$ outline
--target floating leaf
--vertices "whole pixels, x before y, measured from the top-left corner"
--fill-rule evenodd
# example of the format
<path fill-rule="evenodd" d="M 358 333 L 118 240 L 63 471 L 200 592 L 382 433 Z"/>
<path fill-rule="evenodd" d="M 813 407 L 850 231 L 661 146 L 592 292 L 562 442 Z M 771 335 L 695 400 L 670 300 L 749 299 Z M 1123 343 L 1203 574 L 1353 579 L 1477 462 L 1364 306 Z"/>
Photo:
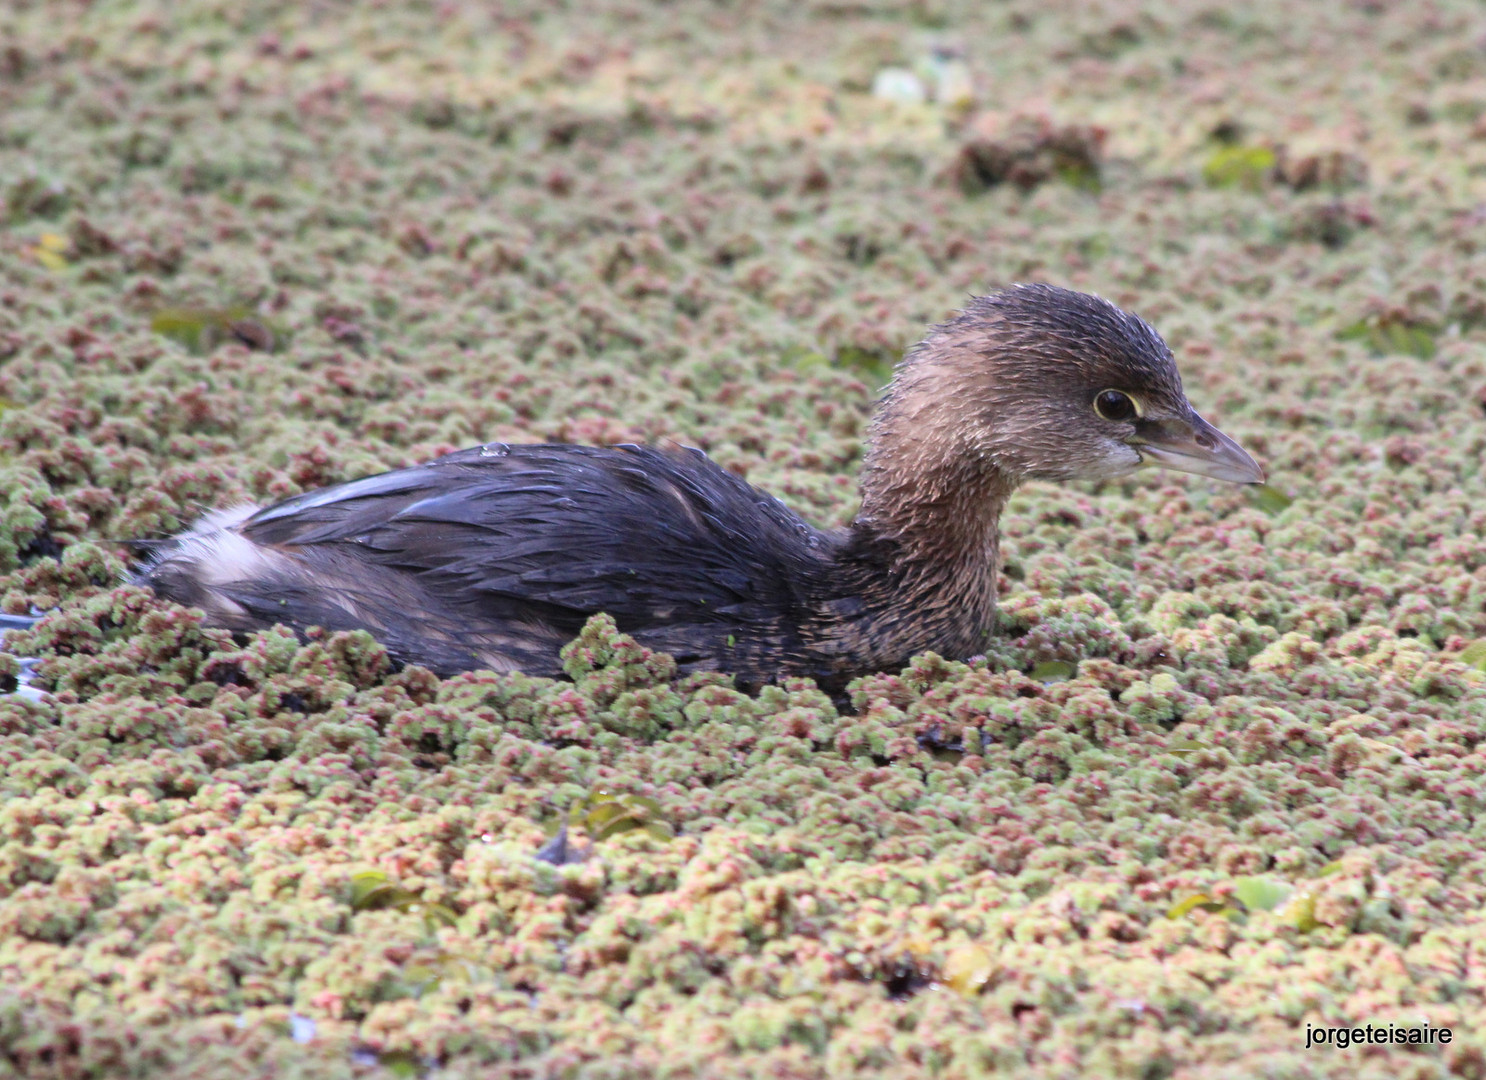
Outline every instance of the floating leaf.
<path fill-rule="evenodd" d="M 402 972 L 402 980 L 413 997 L 421 997 L 436 990 L 442 985 L 467 984 L 492 981 L 494 974 L 487 968 L 447 952 L 441 951 L 431 957 L 408 965 Z"/>
<path fill-rule="evenodd" d="M 1479 670 L 1486 671 L 1486 639 L 1478 639 L 1467 644 L 1457 657 L 1461 663 Z"/>
<path fill-rule="evenodd" d="M 395 883 L 383 871 L 365 871 L 353 875 L 351 881 L 351 906 L 354 911 L 395 910 L 408 914 L 422 914 L 427 931 L 431 933 L 441 926 L 454 926 L 459 918 L 455 911 L 443 904 L 424 902 L 421 897 Z"/>
<path fill-rule="evenodd" d="M 1073 677 L 1076 672 L 1076 664 L 1065 661 L 1054 660 L 1041 662 L 1033 667 L 1029 674 L 1032 679 L 1046 683 L 1053 683 L 1065 681 Z"/>
<path fill-rule="evenodd" d="M 615 795 L 604 789 L 597 789 L 584 800 L 570 808 L 569 819 L 572 823 L 583 825 L 595 841 L 601 841 L 624 832 L 642 831 L 659 840 L 671 840 L 674 836 L 674 830 L 663 818 L 663 809 L 656 800 L 644 796 L 625 794 Z"/>
<path fill-rule="evenodd" d="M 5 217 L 12 225 L 32 217 L 56 218 L 69 206 L 71 199 L 67 185 L 59 179 L 33 174 L 19 180 L 0 193 L 0 203 L 5 209 Z"/>
<path fill-rule="evenodd" d="M 830 366 L 830 361 L 827 356 L 819 351 L 800 345 L 794 345 L 785 349 L 780 356 L 781 365 L 791 366 L 800 371 L 806 371 L 817 368 L 826 368 Z"/>
<path fill-rule="evenodd" d="M 1277 918 L 1293 926 L 1302 933 L 1307 933 L 1317 928 L 1320 924 L 1315 917 L 1316 895 L 1308 890 L 1303 890 L 1296 893 L 1276 911 Z"/>
<path fill-rule="evenodd" d="M 1245 877 L 1236 880 L 1234 884 L 1234 896 L 1249 910 L 1273 911 L 1288 900 L 1294 892 L 1293 886 L 1283 882 L 1257 877 Z"/>
<path fill-rule="evenodd" d="M 876 351 L 853 345 L 845 345 L 835 353 L 835 366 L 847 369 L 864 377 L 869 381 L 884 385 L 891 380 L 899 354 L 885 351 Z"/>
<path fill-rule="evenodd" d="M 912 957 L 915 966 L 921 967 L 930 961 L 937 951 L 935 939 L 924 934 L 915 932 L 901 939 L 902 949 L 908 956 Z"/>
<path fill-rule="evenodd" d="M 393 1076 L 399 1078 L 417 1078 L 420 1074 L 420 1063 L 417 1057 L 408 1051 L 392 1051 L 378 1054 L 377 1062 Z"/>
<path fill-rule="evenodd" d="M 649 829 L 652 824 L 664 824 L 647 822 L 643 818 L 625 813 L 621 813 L 599 827 L 594 834 L 595 841 L 602 841 L 625 832 L 641 830 L 646 831 L 652 835 L 657 835 Z M 669 829 L 661 835 L 661 839 L 670 839 Z"/>
<path fill-rule="evenodd" d="M 442 904 L 417 901 L 409 904 L 401 909 L 408 913 L 421 914 L 424 918 L 426 923 L 453 927 L 458 921 L 458 914 L 447 906 Z"/>
<path fill-rule="evenodd" d="M 53 233 L 44 233 L 30 250 L 33 257 L 49 270 L 58 271 L 67 269 L 70 264 L 66 256 L 71 242 L 64 236 Z"/>
<path fill-rule="evenodd" d="M 151 317 L 151 330 L 178 342 L 193 352 L 208 352 L 221 342 L 235 340 L 257 351 L 272 351 L 276 343 L 276 336 L 268 326 L 254 317 L 250 309 L 240 306 L 223 308 L 163 308 Z"/>
<path fill-rule="evenodd" d="M 1436 332 L 1427 326 L 1411 323 L 1395 318 L 1370 317 L 1344 327 L 1336 335 L 1339 340 L 1353 340 L 1365 343 L 1374 356 L 1411 355 L 1421 359 L 1432 359 L 1436 351 Z"/>
<path fill-rule="evenodd" d="M 1405 324 L 1400 322 L 1382 323 L 1379 329 L 1386 346 L 1379 351 L 1389 354 L 1413 355 L 1421 359 L 1432 359 L 1436 352 L 1435 335 L 1428 329 L 1422 326 Z"/>
<path fill-rule="evenodd" d="M 415 899 L 410 893 L 393 883 L 385 873 L 380 871 L 368 871 L 354 874 L 351 881 L 351 907 L 357 911 L 396 908 Z"/>
<path fill-rule="evenodd" d="M 1167 745 L 1165 752 L 1182 757 L 1188 756 L 1211 748 L 1208 744 L 1193 738 L 1187 738 Z"/>
<path fill-rule="evenodd" d="M 674 839 L 675 833 L 673 828 L 664 821 L 648 821 L 643 825 L 643 830 L 654 839 L 662 841 L 668 841 Z"/>
<path fill-rule="evenodd" d="M 1168 909 L 1167 918 L 1172 919 L 1180 918 L 1198 909 L 1214 913 L 1224 913 L 1231 910 L 1225 903 L 1214 899 L 1206 893 L 1197 893 L 1174 904 Z"/>
<path fill-rule="evenodd" d="M 1268 484 L 1249 485 L 1248 493 L 1254 504 L 1265 513 L 1272 515 L 1276 515 L 1288 508 L 1294 503 L 1292 498 L 1276 488 Z"/>
<path fill-rule="evenodd" d="M 1251 189 L 1258 188 L 1273 171 L 1277 162 L 1276 154 L 1271 148 L 1261 146 L 1225 145 L 1215 150 L 1203 166 L 1203 178 L 1208 185 L 1214 187 L 1232 187 L 1239 186 Z"/>
<path fill-rule="evenodd" d="M 610 802 L 592 808 L 585 816 L 584 823 L 594 832 L 597 839 L 602 839 L 619 831 L 623 831 L 626 823 L 630 823 L 628 827 L 636 827 L 638 823 L 634 822 L 627 807 L 618 802 Z"/>
<path fill-rule="evenodd" d="M 987 986 L 997 969 L 996 959 L 989 950 L 980 945 L 961 945 L 950 951 L 941 969 L 942 981 L 951 988 L 962 995 L 971 996 L 978 994 Z"/>
<path fill-rule="evenodd" d="M 421 964 L 413 964 L 404 969 L 403 974 L 404 981 L 412 988 L 414 997 L 421 997 L 427 992 L 437 989 L 444 977 L 442 972 L 429 965 Z"/>
<path fill-rule="evenodd" d="M 1095 163 L 1074 156 L 1058 157 L 1054 166 L 1055 173 L 1059 180 L 1077 190 L 1088 192 L 1098 192 L 1102 190 L 1102 178 L 1100 170 Z"/>

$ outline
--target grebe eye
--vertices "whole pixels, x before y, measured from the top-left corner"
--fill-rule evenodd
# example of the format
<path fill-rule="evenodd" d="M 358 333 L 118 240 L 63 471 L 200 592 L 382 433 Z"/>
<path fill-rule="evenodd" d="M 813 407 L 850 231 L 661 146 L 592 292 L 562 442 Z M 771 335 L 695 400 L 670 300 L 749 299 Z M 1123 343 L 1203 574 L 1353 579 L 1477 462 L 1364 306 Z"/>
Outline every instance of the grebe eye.
<path fill-rule="evenodd" d="M 1097 414 L 1104 419 L 1116 422 L 1128 421 L 1138 416 L 1138 409 L 1129 395 L 1117 390 L 1105 390 L 1095 398 L 1094 407 Z"/>

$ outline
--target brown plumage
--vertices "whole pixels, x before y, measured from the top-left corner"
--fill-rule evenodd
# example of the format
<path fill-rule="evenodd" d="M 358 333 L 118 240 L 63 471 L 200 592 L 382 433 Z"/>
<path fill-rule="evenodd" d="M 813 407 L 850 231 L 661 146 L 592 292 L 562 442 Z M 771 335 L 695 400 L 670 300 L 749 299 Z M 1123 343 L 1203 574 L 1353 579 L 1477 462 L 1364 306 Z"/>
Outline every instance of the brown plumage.
<path fill-rule="evenodd" d="M 1149 325 L 1096 297 L 1042 285 L 1020 285 L 974 301 L 907 353 L 872 421 L 857 518 L 844 530 L 820 531 L 693 449 L 490 444 L 425 464 L 311 492 L 264 509 L 246 507 L 214 515 L 162 545 L 138 577 L 163 596 L 203 608 L 213 624 L 244 631 L 284 623 L 297 628 L 368 629 L 398 658 L 445 674 L 475 668 L 559 674 L 558 651 L 594 612 L 606 611 L 641 643 L 673 654 L 682 668 L 731 671 L 750 687 L 798 673 L 838 688 L 858 673 L 895 668 L 926 649 L 959 658 L 979 652 L 994 625 L 999 517 L 1011 493 L 1023 480 L 1109 479 L 1150 463 L 1242 483 L 1264 479 L 1255 461 L 1190 408 L 1168 347 Z"/>

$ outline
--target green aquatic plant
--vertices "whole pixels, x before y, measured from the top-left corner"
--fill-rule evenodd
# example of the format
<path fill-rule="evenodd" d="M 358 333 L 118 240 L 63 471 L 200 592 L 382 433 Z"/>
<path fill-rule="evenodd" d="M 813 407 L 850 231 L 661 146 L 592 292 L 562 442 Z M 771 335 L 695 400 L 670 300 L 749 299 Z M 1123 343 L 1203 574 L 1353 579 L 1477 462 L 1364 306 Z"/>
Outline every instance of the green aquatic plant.
<path fill-rule="evenodd" d="M 401 887 L 382 871 L 363 871 L 353 875 L 350 882 L 350 905 L 353 911 L 395 910 L 404 913 L 421 915 L 430 933 L 439 926 L 453 926 L 459 917 L 454 910 L 443 904 L 427 902 L 417 895 Z"/>
<path fill-rule="evenodd" d="M 1279 921 L 1303 933 L 1317 929 L 1321 925 L 1316 918 L 1316 894 L 1314 890 L 1270 878 L 1246 876 L 1234 880 L 1221 899 L 1207 892 L 1195 893 L 1171 905 L 1166 914 L 1168 919 L 1179 919 L 1198 910 L 1220 915 L 1234 922 L 1243 922 L 1249 913 L 1261 911 L 1274 912 Z M 1328 871 L 1323 869 L 1317 876 L 1324 876 Z"/>
<path fill-rule="evenodd" d="M 1265 145 L 1220 145 L 1211 151 L 1202 168 L 1203 180 L 1212 188 L 1238 187 L 1253 190 L 1258 189 L 1272 176 L 1278 160 L 1274 150 Z"/>
<path fill-rule="evenodd" d="M 272 351 L 278 346 L 279 336 L 249 308 L 241 306 L 222 308 L 172 307 L 160 309 L 151 316 L 150 327 L 152 331 L 177 342 L 193 352 L 204 353 L 227 341 L 237 341 L 259 351 Z"/>
<path fill-rule="evenodd" d="M 1034 666 L 1029 673 L 1030 678 L 1043 683 L 1063 682 L 1073 677 L 1077 670 L 1077 665 L 1071 662 L 1058 660 L 1042 661 Z"/>
<path fill-rule="evenodd" d="M 1460 662 L 1478 670 L 1486 672 L 1486 639 L 1477 639 L 1467 644 L 1461 651 L 1458 656 Z"/>
<path fill-rule="evenodd" d="M 71 246 L 67 237 L 52 233 L 43 233 L 33 245 L 27 249 L 32 258 L 49 270 L 60 271 L 68 269 L 71 263 L 67 256 Z"/>
<path fill-rule="evenodd" d="M 964 996 L 971 997 L 980 993 L 987 987 L 997 970 L 996 958 L 991 950 L 979 944 L 965 944 L 950 950 L 940 968 L 939 976 L 943 983 Z"/>
<path fill-rule="evenodd" d="M 669 841 L 675 836 L 675 830 L 665 819 L 660 803 L 648 797 L 625 793 L 614 793 L 599 787 L 569 809 L 568 821 L 572 825 L 581 825 L 596 843 L 627 832 L 642 831 L 656 840 Z"/>
<path fill-rule="evenodd" d="M 1336 335 L 1339 340 L 1362 342 L 1375 356 L 1406 355 L 1428 360 L 1436 356 L 1438 331 L 1429 326 L 1394 317 L 1382 316 L 1370 316 L 1343 327 Z"/>
<path fill-rule="evenodd" d="M 1280 514 L 1293 504 L 1293 498 L 1272 485 L 1266 483 L 1252 486 L 1246 491 L 1253 503 L 1267 514 L 1274 515 Z"/>

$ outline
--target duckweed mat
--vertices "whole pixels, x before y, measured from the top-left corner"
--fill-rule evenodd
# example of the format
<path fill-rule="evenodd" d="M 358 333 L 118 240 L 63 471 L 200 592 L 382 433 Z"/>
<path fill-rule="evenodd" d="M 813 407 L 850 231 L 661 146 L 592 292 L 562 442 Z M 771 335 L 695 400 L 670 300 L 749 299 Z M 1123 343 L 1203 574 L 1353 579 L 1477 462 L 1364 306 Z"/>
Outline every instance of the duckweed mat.
<path fill-rule="evenodd" d="M 1 654 L 0 879 L 0 1075 L 34 1077 L 800 1078 L 1486 1076 L 1486 506 L 1486 24 L 1477 3 L 777 0 L 740 4 L 11 2 L 0 19 L 0 609 L 55 611 Z M 365 635 L 231 637 L 123 582 L 125 539 L 169 534 L 211 507 L 279 497 L 489 440 L 695 444 L 824 526 L 849 520 L 869 403 L 900 351 L 972 293 L 1031 278 L 1096 291 L 1147 316 L 1172 342 L 1195 405 L 1264 460 L 1272 483 L 1257 493 L 1161 472 L 1096 487 L 1030 485 L 1006 518 L 1002 633 L 987 658 L 956 664 L 931 656 L 855 683 L 849 709 L 797 681 L 746 698 L 719 675 L 686 679 L 598 619 L 566 653 L 570 681 L 396 670 Z M 1420 1042 L 1339 1046 L 1339 1029 L 1366 1026 Z"/>

